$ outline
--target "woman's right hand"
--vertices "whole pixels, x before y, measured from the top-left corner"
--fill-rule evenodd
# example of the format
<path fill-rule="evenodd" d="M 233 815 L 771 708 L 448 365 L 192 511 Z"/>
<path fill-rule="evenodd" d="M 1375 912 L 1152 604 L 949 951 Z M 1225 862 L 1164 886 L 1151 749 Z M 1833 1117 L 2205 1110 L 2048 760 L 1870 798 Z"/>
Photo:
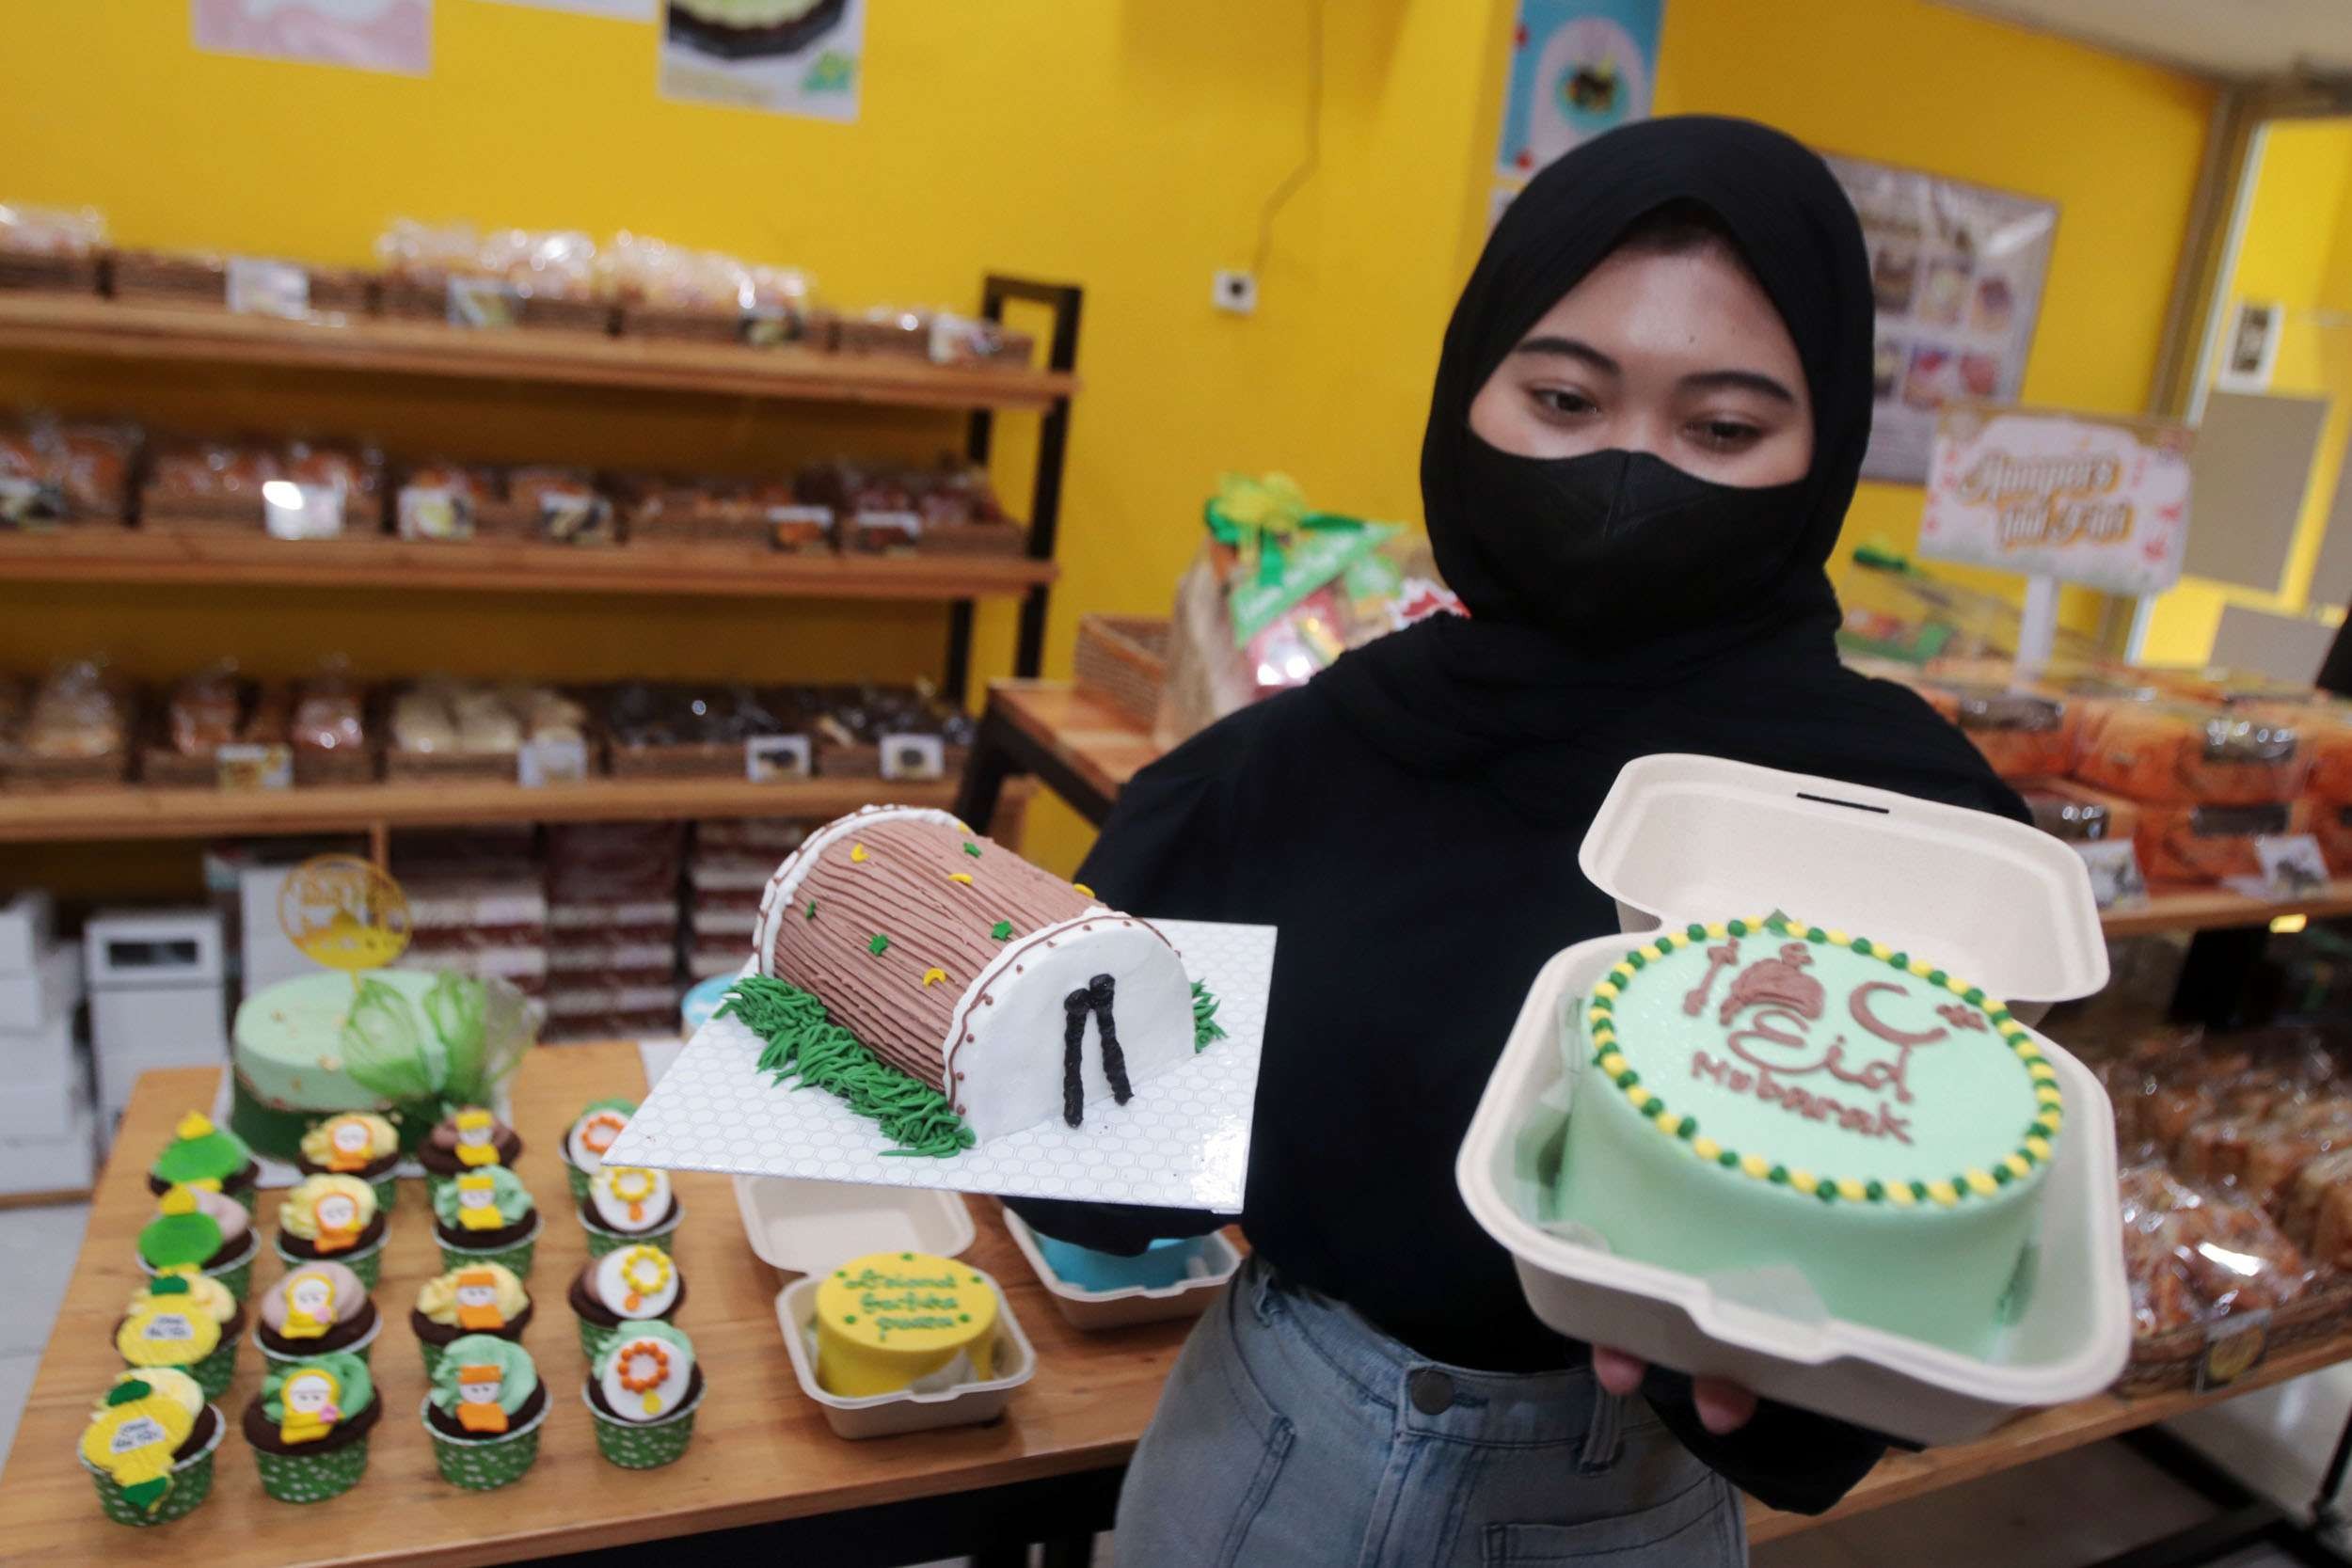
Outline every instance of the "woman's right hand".
<path fill-rule="evenodd" d="M 1724 1378 L 1700 1376 L 1692 1379 L 1692 1401 L 1704 1429 L 1717 1436 L 1730 1435 L 1753 1418 L 1757 1405 L 1757 1396 L 1741 1385 Z M 1649 1366 L 1643 1359 L 1614 1349 L 1597 1345 L 1590 1347 L 1595 1377 L 1606 1391 L 1622 1399 L 1638 1393 Z"/>

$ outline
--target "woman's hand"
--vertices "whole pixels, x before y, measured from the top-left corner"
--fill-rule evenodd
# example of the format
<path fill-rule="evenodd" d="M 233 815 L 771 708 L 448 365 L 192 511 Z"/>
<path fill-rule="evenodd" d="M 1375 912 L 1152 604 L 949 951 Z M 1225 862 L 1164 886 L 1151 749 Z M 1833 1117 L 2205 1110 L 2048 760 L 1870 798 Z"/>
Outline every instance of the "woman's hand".
<path fill-rule="evenodd" d="M 1758 1399 L 1752 1391 L 1726 1379 L 1701 1376 L 1692 1378 L 1693 1402 L 1703 1428 L 1716 1436 L 1728 1435 L 1746 1424 L 1756 1413 Z M 1648 1367 L 1645 1361 L 1623 1352 L 1597 1345 L 1590 1348 L 1596 1378 L 1606 1391 L 1619 1398 L 1629 1397 L 1638 1391 Z"/>

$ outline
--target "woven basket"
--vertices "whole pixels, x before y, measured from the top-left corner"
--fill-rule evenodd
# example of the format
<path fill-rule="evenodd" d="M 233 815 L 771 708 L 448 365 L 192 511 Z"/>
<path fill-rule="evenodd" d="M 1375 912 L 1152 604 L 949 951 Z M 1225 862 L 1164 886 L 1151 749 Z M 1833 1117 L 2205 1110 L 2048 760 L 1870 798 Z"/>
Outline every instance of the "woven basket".
<path fill-rule="evenodd" d="M 1075 680 L 1079 689 L 1107 704 L 1137 725 L 1148 729 L 1153 722 L 1166 683 L 1172 624 L 1168 619 L 1096 613 L 1080 616 L 1074 660 Z"/>
<path fill-rule="evenodd" d="M 2212 1324 L 2192 1324 L 2155 1335 L 2135 1338 L 2127 1370 L 2112 1387 L 2119 1394 L 2135 1395 L 2194 1387 L 2215 1337 Z M 2265 1341 L 2249 1367 L 2271 1355 L 2337 1335 L 2352 1323 L 2352 1277 L 2328 1281 L 2271 1314 L 2265 1328 Z M 2219 1320 L 2225 1338 L 2229 1319 Z"/>

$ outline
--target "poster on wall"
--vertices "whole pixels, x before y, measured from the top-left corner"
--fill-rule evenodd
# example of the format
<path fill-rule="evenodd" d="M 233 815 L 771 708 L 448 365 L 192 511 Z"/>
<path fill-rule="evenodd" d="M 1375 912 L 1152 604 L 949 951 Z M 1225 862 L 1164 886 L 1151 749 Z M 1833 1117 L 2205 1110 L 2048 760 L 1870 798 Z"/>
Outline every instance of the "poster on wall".
<path fill-rule="evenodd" d="M 490 3 L 573 12 L 625 21 L 650 23 L 657 20 L 660 0 L 489 0 Z"/>
<path fill-rule="evenodd" d="M 1499 214 L 1539 169 L 1594 135 L 1650 113 L 1662 0 L 1520 0 L 1515 24 L 1490 219 Z"/>
<path fill-rule="evenodd" d="M 1939 410 L 1953 401 L 2007 402 L 2018 397 L 2042 293 L 2057 223 L 2056 205 L 1929 174 L 1836 155 L 1824 155 L 1860 214 L 1869 255 L 1876 309 L 1873 428 L 1863 468 L 1864 478 L 1915 484 L 1927 479 Z"/>
<path fill-rule="evenodd" d="M 752 8 L 734 0 L 664 0 L 660 89 L 667 98 L 845 122 L 858 118 L 866 0 L 776 0 Z"/>
<path fill-rule="evenodd" d="M 2176 421 L 1953 404 L 1937 416 L 1917 551 L 1921 556 L 2050 578 L 2120 594 L 2148 595 L 2172 587 L 2181 574 L 2189 523 L 2191 431 Z"/>
<path fill-rule="evenodd" d="M 432 0 L 191 0 L 194 43 L 201 50 L 407 74 L 426 74 L 430 66 Z"/>

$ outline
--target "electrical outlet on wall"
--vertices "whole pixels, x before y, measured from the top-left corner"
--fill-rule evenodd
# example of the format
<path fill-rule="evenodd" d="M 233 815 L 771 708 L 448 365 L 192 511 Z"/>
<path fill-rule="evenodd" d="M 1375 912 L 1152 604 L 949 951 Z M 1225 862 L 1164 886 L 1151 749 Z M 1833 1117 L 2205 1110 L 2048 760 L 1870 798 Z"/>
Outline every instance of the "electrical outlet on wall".
<path fill-rule="evenodd" d="M 1217 309 L 1232 313 L 1246 315 L 1254 313 L 1257 302 L 1257 281 L 1253 272 L 1227 269 L 1217 271 L 1214 276 L 1213 303 Z"/>

